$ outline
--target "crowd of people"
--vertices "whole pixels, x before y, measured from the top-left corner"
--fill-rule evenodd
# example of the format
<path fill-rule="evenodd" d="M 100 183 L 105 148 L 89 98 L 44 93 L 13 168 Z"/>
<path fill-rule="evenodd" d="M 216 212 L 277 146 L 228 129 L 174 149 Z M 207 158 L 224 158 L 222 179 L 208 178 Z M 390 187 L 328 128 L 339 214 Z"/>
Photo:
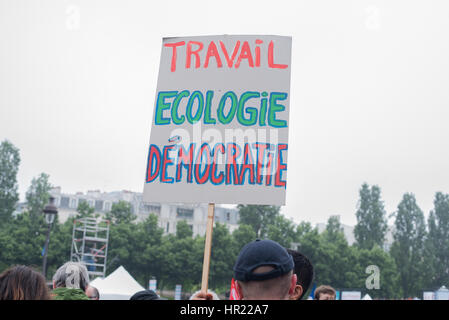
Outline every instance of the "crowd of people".
<path fill-rule="evenodd" d="M 314 276 L 314 270 L 313 266 L 307 257 L 297 251 L 285 248 L 273 240 L 255 240 L 245 245 L 240 252 L 233 268 L 234 274 L 233 282 L 235 285 L 233 289 L 236 297 L 241 300 L 302 300 L 312 284 Z M 83 263 L 73 262 L 67 262 L 55 272 L 52 281 L 52 289 L 47 285 L 46 280 L 42 274 L 27 266 L 20 265 L 11 267 L 0 274 L 0 300 L 99 300 L 101 293 L 94 287 L 89 285 L 89 276 L 87 268 Z M 336 292 L 331 286 L 320 286 L 314 290 L 314 300 L 335 300 Z M 143 290 L 135 293 L 129 300 L 162 300 L 153 290 Z M 191 300 L 215 300 L 219 297 L 211 292 L 198 291 L 191 296 Z"/>
<path fill-rule="evenodd" d="M 0 274 L 0 300 L 99 300 L 100 296 L 98 291 L 95 287 L 89 286 L 89 278 L 87 269 L 83 264 L 75 262 L 67 262 L 57 270 L 53 277 L 52 286 L 51 290 L 47 284 L 46 280 L 42 274 L 27 266 L 20 265 L 11 267 Z"/>

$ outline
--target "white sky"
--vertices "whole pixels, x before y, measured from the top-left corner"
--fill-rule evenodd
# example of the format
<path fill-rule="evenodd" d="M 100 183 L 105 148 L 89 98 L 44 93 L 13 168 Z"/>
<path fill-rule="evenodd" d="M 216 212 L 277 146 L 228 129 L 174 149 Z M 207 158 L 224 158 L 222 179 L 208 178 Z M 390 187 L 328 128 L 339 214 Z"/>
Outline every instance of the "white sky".
<path fill-rule="evenodd" d="M 449 1 L 399 1 L 356 0 L 352 1 L 321 0 L 307 1 L 158 1 L 74 1 L 0 0 L 0 140 L 8 139 L 20 149 L 22 159 L 18 179 L 22 200 L 32 178 L 43 172 L 50 174 L 51 182 L 69 193 L 94 189 L 109 191 L 125 189 L 142 192 L 162 37 L 225 34 L 277 34 L 293 36 L 287 203 L 282 212 L 296 221 L 325 222 L 331 214 L 339 214 L 343 223 L 354 225 L 359 188 L 363 182 L 380 185 L 387 213 L 394 212 L 404 192 L 413 192 L 426 215 L 433 206 L 435 191 L 449 192 Z"/>

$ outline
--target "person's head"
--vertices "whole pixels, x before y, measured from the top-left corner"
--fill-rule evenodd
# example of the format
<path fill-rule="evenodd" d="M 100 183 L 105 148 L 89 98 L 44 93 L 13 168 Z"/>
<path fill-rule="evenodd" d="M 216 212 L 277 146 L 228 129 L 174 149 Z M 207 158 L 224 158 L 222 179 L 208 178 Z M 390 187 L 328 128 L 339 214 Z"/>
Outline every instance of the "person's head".
<path fill-rule="evenodd" d="M 46 284 L 46 281 L 43 275 L 26 266 L 18 265 L 19 266 L 14 266 L 6 270 L 0 274 L 0 300 L 51 300 L 49 289 Z"/>
<path fill-rule="evenodd" d="M 58 269 L 53 277 L 53 288 L 66 287 L 66 288 L 79 289 L 85 291 L 88 286 L 89 282 L 89 278 L 87 268 L 83 264 L 76 262 L 67 262 L 62 266 Z"/>
<path fill-rule="evenodd" d="M 211 300 L 220 300 L 220 299 L 217 294 L 213 291 L 208 289 L 206 293 L 211 295 Z M 195 292 L 190 296 L 189 300 L 194 300 L 196 296 L 200 293 L 201 293 L 201 290 L 199 290 Z"/>
<path fill-rule="evenodd" d="M 323 285 L 316 288 L 314 295 L 314 299 L 317 300 L 335 300 L 336 296 L 336 292 L 335 289 L 330 286 Z"/>
<path fill-rule="evenodd" d="M 100 296 L 98 289 L 94 287 L 89 285 L 86 290 L 85 292 L 89 299 L 92 300 L 99 300 Z"/>
<path fill-rule="evenodd" d="M 163 300 L 152 290 L 143 290 L 134 294 L 130 299 L 131 300 Z"/>
<path fill-rule="evenodd" d="M 295 264 L 294 271 L 297 276 L 297 284 L 295 288 L 295 292 L 291 295 L 290 300 L 301 300 L 308 290 L 313 280 L 314 274 L 314 270 L 312 265 L 308 258 L 304 255 L 297 251 L 289 249 L 287 249 L 287 252 L 292 255 Z"/>
<path fill-rule="evenodd" d="M 240 252 L 234 267 L 234 278 L 236 281 L 236 289 L 241 299 L 248 300 L 280 300 L 289 299 L 289 296 L 294 292 L 296 284 L 296 276 L 293 272 L 294 264 L 292 256 L 280 245 L 276 242 L 271 240 L 256 240 L 244 246 Z"/>

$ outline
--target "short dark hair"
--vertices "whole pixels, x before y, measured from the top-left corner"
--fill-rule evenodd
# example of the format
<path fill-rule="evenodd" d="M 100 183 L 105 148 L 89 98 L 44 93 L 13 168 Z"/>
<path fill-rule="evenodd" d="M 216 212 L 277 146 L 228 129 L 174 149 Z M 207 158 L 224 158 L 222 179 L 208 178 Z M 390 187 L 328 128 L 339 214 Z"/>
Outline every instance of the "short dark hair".
<path fill-rule="evenodd" d="M 159 296 L 152 290 L 143 290 L 136 293 L 132 296 L 131 296 L 130 300 L 161 300 Z"/>
<path fill-rule="evenodd" d="M 288 252 L 293 258 L 295 266 L 294 267 L 294 272 L 297 276 L 297 284 L 302 286 L 303 290 L 301 295 L 298 300 L 301 300 L 306 293 L 309 289 L 312 283 L 314 276 L 314 270 L 313 266 L 310 261 L 306 256 L 299 252 L 291 249 L 287 249 Z"/>
<path fill-rule="evenodd" d="M 50 291 L 46 284 L 46 281 L 43 275 L 29 267 L 22 265 L 14 266 L 6 270 L 0 274 L 0 300 L 50 300 Z"/>
<path fill-rule="evenodd" d="M 330 286 L 324 285 L 322 285 L 317 288 L 316 289 L 314 295 L 314 299 L 319 300 L 321 294 L 327 294 L 331 295 L 335 297 L 336 296 L 336 292 L 335 289 Z"/>

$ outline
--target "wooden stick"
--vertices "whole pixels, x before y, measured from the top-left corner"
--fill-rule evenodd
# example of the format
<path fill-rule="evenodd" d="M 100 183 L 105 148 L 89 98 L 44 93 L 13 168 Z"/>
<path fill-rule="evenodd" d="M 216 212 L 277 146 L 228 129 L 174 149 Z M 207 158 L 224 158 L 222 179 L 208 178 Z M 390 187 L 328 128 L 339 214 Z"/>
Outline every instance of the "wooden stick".
<path fill-rule="evenodd" d="M 212 239 L 213 228 L 215 203 L 209 203 L 208 208 L 208 213 L 206 231 L 205 247 L 204 251 L 203 268 L 202 279 L 201 292 L 205 294 L 207 293 L 208 285 L 208 281 L 210 262 Z"/>

